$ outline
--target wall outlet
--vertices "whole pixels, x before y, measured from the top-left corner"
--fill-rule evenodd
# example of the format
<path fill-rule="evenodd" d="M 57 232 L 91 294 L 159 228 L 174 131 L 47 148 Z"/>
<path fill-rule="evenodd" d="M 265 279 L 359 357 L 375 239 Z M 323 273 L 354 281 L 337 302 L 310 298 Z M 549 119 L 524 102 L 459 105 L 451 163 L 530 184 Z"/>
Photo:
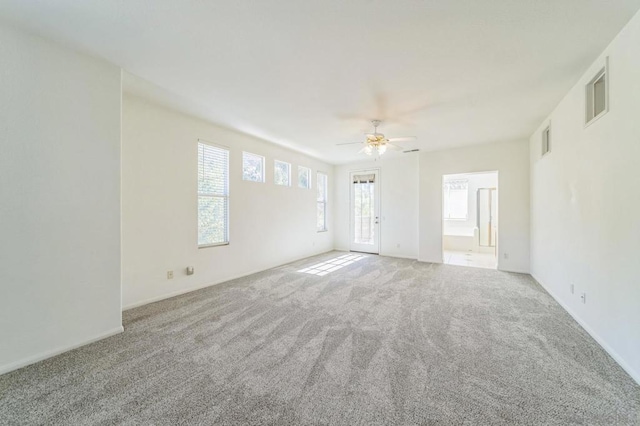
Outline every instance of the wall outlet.
<path fill-rule="evenodd" d="M 586 293 L 581 293 L 581 296 L 580 297 L 583 304 L 586 304 Z"/>
<path fill-rule="evenodd" d="M 398 242 L 397 246 L 398 250 L 400 248 L 400 244 Z"/>
<path fill-rule="evenodd" d="M 173 279 L 173 273 L 174 275 L 173 271 L 167 271 L 167 279 Z"/>
<path fill-rule="evenodd" d="M 188 266 L 186 269 L 186 274 L 189 275 L 193 275 L 194 273 L 194 267 L 192 266 Z"/>
<path fill-rule="evenodd" d="M 504 253 L 504 259 L 508 259 L 509 258 L 509 254 L 508 253 Z"/>
<path fill-rule="evenodd" d="M 574 289 L 574 284 L 570 284 L 570 293 L 573 294 L 574 294 L 575 288 Z"/>

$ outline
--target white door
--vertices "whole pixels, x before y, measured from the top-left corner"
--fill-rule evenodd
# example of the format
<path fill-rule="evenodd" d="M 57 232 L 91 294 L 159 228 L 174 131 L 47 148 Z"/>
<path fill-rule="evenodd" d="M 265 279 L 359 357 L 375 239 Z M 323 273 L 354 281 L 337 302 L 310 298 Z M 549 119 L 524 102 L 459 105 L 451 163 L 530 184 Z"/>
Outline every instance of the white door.
<path fill-rule="evenodd" d="M 351 172 L 350 177 L 350 194 L 351 200 L 350 217 L 350 250 L 353 251 L 379 254 L 380 230 L 380 222 L 379 218 L 380 206 L 380 193 L 379 170 L 366 170 L 364 171 Z"/>

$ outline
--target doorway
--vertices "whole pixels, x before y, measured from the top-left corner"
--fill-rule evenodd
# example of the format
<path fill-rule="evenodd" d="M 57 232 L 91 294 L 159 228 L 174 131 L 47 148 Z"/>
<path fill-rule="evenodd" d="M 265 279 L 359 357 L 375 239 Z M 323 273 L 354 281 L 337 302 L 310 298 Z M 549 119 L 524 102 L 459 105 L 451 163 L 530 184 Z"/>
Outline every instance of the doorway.
<path fill-rule="evenodd" d="M 486 172 L 443 175 L 443 216 L 442 231 L 443 263 L 462 266 L 497 269 L 498 213 L 498 171 Z"/>
<path fill-rule="evenodd" d="M 380 206 L 380 193 L 379 170 L 369 170 L 350 172 L 350 250 L 353 251 L 366 253 L 379 254 L 380 240 L 380 222 L 379 218 Z"/>

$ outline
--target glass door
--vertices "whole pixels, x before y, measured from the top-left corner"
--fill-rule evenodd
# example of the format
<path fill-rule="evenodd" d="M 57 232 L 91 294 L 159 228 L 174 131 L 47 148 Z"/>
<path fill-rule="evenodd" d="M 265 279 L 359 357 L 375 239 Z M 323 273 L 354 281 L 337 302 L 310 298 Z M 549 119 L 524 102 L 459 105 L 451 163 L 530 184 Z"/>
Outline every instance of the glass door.
<path fill-rule="evenodd" d="M 379 254 L 380 229 L 379 210 L 380 203 L 379 190 L 379 174 L 378 170 L 367 170 L 350 173 L 351 192 L 351 203 L 350 214 L 351 218 L 350 235 L 350 250 L 353 251 Z"/>

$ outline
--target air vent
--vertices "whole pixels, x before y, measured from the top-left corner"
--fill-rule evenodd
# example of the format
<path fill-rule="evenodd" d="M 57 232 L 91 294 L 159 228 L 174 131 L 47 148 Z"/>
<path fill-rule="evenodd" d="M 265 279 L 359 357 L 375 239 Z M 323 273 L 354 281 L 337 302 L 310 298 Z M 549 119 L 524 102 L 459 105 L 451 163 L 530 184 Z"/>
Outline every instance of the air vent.
<path fill-rule="evenodd" d="M 414 149 L 412 150 L 408 150 L 402 152 L 404 153 L 419 152 L 419 149 Z"/>

